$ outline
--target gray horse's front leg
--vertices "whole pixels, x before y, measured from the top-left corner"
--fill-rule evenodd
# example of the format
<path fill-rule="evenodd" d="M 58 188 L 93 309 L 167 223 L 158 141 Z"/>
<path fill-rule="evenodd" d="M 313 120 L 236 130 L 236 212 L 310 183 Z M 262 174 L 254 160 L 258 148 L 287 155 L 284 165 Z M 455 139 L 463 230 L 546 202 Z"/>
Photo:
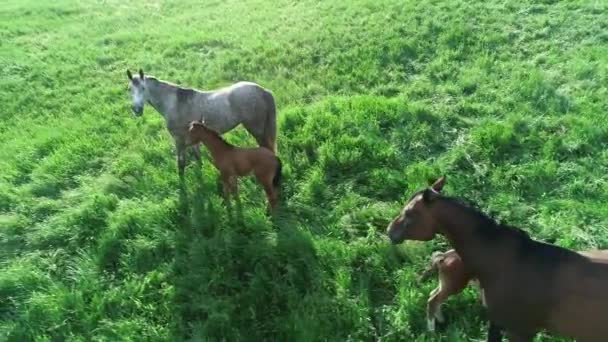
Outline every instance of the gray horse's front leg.
<path fill-rule="evenodd" d="M 176 156 L 178 168 L 178 172 L 180 176 L 183 176 L 184 174 L 186 163 L 186 146 L 184 143 L 176 141 Z"/>

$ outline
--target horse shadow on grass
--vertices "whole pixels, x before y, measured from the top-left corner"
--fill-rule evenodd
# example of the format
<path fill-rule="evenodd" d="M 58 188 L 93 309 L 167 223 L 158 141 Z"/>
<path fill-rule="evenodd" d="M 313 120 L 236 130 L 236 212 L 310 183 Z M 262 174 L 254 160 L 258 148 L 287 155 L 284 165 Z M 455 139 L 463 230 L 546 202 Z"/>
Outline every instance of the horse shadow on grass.
<path fill-rule="evenodd" d="M 294 336 L 293 325 L 283 323 L 291 318 L 300 306 L 300 301 L 308 294 L 322 288 L 317 274 L 320 268 L 315 247 L 309 235 L 286 219 L 269 218 L 258 208 L 243 207 L 238 198 L 228 202 L 221 201 L 214 180 L 204 179 L 200 167 L 192 170 L 180 182 L 176 242 L 172 279 L 174 287 L 174 322 L 172 333 L 175 340 L 289 340 Z"/>

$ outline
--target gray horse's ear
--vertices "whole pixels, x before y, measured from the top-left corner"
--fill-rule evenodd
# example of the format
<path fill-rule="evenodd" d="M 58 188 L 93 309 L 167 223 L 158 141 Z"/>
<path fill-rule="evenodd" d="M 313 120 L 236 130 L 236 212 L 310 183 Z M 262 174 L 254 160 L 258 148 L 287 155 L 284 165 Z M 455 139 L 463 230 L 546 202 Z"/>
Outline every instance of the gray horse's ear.
<path fill-rule="evenodd" d="M 131 79 L 132 81 L 133 77 L 129 69 L 127 69 L 127 75 L 130 81 Z"/>
<path fill-rule="evenodd" d="M 142 69 L 139 69 L 139 75 L 141 80 L 145 79 L 144 78 L 144 74 Z"/>

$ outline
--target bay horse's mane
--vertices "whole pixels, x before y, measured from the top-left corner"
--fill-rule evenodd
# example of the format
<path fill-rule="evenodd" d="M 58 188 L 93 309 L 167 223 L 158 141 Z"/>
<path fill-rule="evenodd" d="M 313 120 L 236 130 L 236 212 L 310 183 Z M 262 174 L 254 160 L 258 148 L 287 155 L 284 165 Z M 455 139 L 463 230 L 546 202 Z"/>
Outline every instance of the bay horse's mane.
<path fill-rule="evenodd" d="M 532 240 L 527 232 L 519 228 L 498 221 L 483 212 L 476 203 L 468 199 L 460 197 L 452 197 L 441 195 L 440 199 L 457 206 L 472 215 L 476 219 L 477 223 L 475 229 L 481 236 L 487 239 L 492 240 L 506 236 L 510 236 L 523 241 L 530 241 Z M 423 192 L 423 190 L 414 194 L 413 198 L 418 194 Z"/>
<path fill-rule="evenodd" d="M 476 203 L 466 198 L 446 197 L 441 197 L 445 200 L 458 205 L 474 216 L 475 216 L 479 223 L 476 228 L 479 234 L 489 239 L 494 239 L 502 237 L 506 235 L 525 241 L 531 240 L 531 239 L 528 233 L 520 228 L 498 221 L 482 211 Z"/>

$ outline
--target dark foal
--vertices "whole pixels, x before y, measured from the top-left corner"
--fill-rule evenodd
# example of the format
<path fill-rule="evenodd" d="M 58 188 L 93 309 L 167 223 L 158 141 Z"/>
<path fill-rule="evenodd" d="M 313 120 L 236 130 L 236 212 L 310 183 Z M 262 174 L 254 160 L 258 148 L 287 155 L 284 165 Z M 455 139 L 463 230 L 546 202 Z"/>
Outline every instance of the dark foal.
<path fill-rule="evenodd" d="M 498 223 L 478 210 L 469 206 L 454 198 L 446 197 L 440 194 L 445 182 L 443 176 L 429 188 L 414 194 L 404 208 L 401 214 L 390 223 L 387 233 L 392 242 L 396 244 L 408 240 L 429 241 L 439 234 L 444 235 L 463 260 L 472 274 L 478 279 L 483 290 L 490 320 L 504 328 L 510 341 L 530 342 L 538 332 L 545 330 L 555 335 L 574 338 L 580 342 L 598 342 L 608 340 L 608 258 L 604 252 L 588 252 L 581 254 L 567 249 L 533 240 L 522 230 Z"/>
<path fill-rule="evenodd" d="M 430 294 L 427 304 L 427 325 L 429 331 L 435 331 L 435 320 L 443 324 L 444 320 L 441 310 L 441 305 L 451 296 L 459 294 L 467 287 L 470 282 L 478 282 L 466 268 L 464 263 L 455 250 L 452 249 L 445 252 L 434 252 L 431 257 L 431 261 L 429 266 L 421 275 L 419 280 L 424 281 L 434 273 L 437 272 L 439 280 L 439 285 Z M 490 321 L 488 334 L 487 338 L 487 342 L 500 342 L 502 338 L 501 329 Z M 483 291 L 480 286 L 482 302 L 485 307 L 485 301 Z"/>

